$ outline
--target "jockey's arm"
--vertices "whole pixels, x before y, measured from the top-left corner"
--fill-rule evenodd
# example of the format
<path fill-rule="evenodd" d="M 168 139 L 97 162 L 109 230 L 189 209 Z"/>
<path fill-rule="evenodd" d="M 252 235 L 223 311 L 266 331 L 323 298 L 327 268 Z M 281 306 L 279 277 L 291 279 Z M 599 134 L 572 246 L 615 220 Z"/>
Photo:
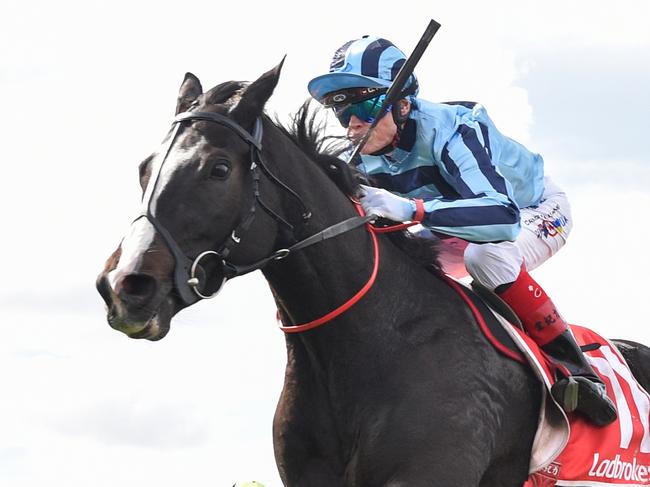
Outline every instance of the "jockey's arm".
<path fill-rule="evenodd" d="M 455 198 L 438 198 L 424 202 L 425 215 L 422 224 L 431 230 L 475 242 L 514 241 L 520 232 L 520 218 L 519 209 L 514 200 L 509 182 L 496 170 L 486 149 L 478 126 L 464 124 L 459 126 L 440 151 L 438 159 L 441 175 L 457 194 Z"/>

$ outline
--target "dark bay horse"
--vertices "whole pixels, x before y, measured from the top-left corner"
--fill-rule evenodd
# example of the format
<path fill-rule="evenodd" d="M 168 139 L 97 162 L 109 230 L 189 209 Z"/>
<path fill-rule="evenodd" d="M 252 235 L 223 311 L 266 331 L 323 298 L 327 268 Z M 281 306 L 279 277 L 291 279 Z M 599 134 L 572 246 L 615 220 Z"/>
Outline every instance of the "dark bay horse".
<path fill-rule="evenodd" d="M 144 208 L 98 278 L 97 287 L 107 304 L 109 325 L 133 338 L 161 339 L 168 332 L 172 317 L 183 308 L 218 291 L 227 278 L 262 268 L 286 326 L 312 322 L 345 304 L 365 286 L 378 263 L 375 282 L 357 303 L 319 327 L 286 336 L 287 362 L 285 381 L 273 424 L 276 461 L 284 484 L 293 487 L 381 486 L 520 487 L 526 479 L 541 394 L 540 385 L 527 368 L 499 354 L 485 339 L 465 303 L 439 274 L 426 269 L 415 255 L 421 247 L 404 236 L 378 236 L 375 256 L 375 241 L 350 199 L 358 184 L 347 166 L 336 157 L 321 150 L 313 120 L 301 109 L 291 131 L 280 127 L 262 113 L 278 81 L 281 64 L 252 83 L 225 82 L 204 93 L 199 80 L 188 72 L 180 89 L 174 125 L 160 148 L 139 166 Z"/>

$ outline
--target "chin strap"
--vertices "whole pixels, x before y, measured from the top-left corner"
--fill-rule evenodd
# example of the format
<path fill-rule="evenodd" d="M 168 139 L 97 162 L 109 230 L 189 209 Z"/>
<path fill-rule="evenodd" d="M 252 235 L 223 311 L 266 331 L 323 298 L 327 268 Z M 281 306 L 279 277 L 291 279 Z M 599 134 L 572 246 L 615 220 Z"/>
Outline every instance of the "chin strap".
<path fill-rule="evenodd" d="M 388 144 L 379 150 L 369 154 L 369 155 L 376 156 L 380 156 L 388 154 L 392 152 L 395 148 L 399 139 L 399 134 L 401 131 L 400 127 L 398 125 L 398 131 L 393 140 Z"/>
<path fill-rule="evenodd" d="M 405 123 L 408 118 L 410 111 L 403 115 L 400 112 L 400 103 L 398 102 L 394 103 L 391 109 L 392 116 L 397 128 L 396 134 L 391 142 L 382 148 L 369 154 L 373 156 L 378 156 L 385 155 L 393 151 L 397 146 L 401 137 L 402 131 Z M 414 94 L 418 88 L 418 84 L 416 80 L 406 89 L 400 94 L 400 100 L 405 99 Z"/>

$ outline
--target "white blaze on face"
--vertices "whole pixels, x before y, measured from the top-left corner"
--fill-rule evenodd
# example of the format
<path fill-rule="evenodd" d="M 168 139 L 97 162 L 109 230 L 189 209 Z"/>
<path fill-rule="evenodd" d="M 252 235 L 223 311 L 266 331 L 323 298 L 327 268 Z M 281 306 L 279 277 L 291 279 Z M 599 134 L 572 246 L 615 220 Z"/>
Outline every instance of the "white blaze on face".
<path fill-rule="evenodd" d="M 121 243 L 121 252 L 119 261 L 115 269 L 109 272 L 108 277 L 109 284 L 113 291 L 116 292 L 116 286 L 121 277 L 135 272 L 139 267 L 146 252 L 152 246 L 155 236 L 155 230 L 152 224 L 146 218 L 142 217 L 132 223 L 127 234 Z"/>
<path fill-rule="evenodd" d="M 166 158 L 164 157 L 167 152 L 167 143 L 163 142 L 163 148 L 153 159 L 151 163 L 151 173 L 150 177 L 143 200 L 143 205 L 142 212 L 146 213 L 146 206 L 150 201 L 150 210 L 152 215 L 156 216 L 156 211 L 157 201 L 160 195 L 170 183 L 173 179 L 176 172 L 189 163 L 192 155 L 196 152 L 198 147 L 208 142 L 202 136 L 198 143 L 190 149 L 183 149 L 182 144 L 185 134 L 181 134 L 176 139 Z"/>
<path fill-rule="evenodd" d="M 114 292 L 118 283 L 122 277 L 135 272 L 140 268 L 144 256 L 153 244 L 156 233 L 155 226 L 144 216 L 133 221 L 126 236 L 121 243 L 121 255 L 116 268 L 109 272 L 108 277 L 109 284 Z M 156 215 L 157 199 L 169 183 L 173 180 L 174 174 L 190 160 L 190 152 L 194 152 L 196 147 L 190 151 L 180 148 L 183 136 L 179 136 L 164 161 L 164 156 L 167 150 L 167 144 L 163 141 L 163 149 L 152 158 L 151 165 L 151 173 L 142 204 L 140 214 L 146 214 L 149 203 L 151 214 Z"/>

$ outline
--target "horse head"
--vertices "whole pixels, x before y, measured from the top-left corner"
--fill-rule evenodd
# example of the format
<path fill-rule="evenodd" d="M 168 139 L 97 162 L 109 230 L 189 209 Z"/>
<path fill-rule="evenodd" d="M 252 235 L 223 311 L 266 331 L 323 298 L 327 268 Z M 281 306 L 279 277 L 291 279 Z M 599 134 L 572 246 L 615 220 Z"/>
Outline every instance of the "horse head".
<path fill-rule="evenodd" d="M 269 218 L 254 218 L 260 178 L 257 167 L 261 153 L 262 115 L 265 104 L 276 86 L 282 67 L 281 63 L 252 83 L 232 82 L 223 83 L 204 93 L 199 78 L 188 72 L 180 88 L 174 124 L 159 148 L 140 164 L 139 173 L 143 197 L 140 215 L 132 222 L 127 234 L 107 261 L 97 280 L 97 288 L 107 305 L 107 318 L 109 325 L 133 338 L 161 339 L 169 330 L 171 318 L 182 309 L 205 297 L 214 295 L 232 271 L 225 259 L 237 264 L 237 256 L 245 254 L 248 262 L 268 256 L 279 228 Z M 264 239 L 243 238 L 253 225 L 268 237 Z"/>

